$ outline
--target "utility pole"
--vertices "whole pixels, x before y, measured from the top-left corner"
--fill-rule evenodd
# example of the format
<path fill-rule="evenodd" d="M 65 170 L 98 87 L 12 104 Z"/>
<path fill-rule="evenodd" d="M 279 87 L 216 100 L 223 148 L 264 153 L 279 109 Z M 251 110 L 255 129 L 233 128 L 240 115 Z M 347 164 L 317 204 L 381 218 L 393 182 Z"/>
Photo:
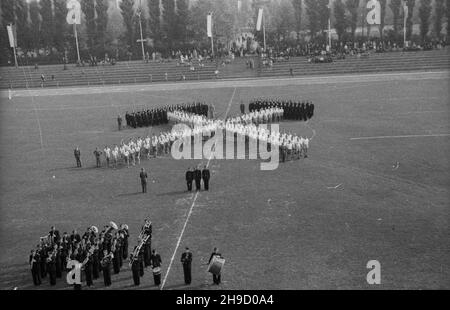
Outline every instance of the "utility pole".
<path fill-rule="evenodd" d="M 145 57 L 144 42 L 147 41 L 143 39 L 142 24 L 141 17 L 142 11 L 141 0 L 139 2 L 139 8 L 137 14 L 139 18 L 140 34 L 140 40 L 138 40 L 136 41 L 141 43 L 142 54 L 142 58 L 145 63 Z"/>

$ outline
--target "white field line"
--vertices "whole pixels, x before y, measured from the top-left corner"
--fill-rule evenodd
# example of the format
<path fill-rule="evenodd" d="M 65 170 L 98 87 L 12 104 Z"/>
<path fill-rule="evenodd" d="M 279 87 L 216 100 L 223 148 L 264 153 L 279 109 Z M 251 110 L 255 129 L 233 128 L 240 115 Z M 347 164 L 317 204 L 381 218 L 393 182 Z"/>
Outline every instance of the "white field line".
<path fill-rule="evenodd" d="M 196 193 L 188 214 L 180 234 L 175 248 L 172 256 L 167 270 L 162 284 L 160 289 L 163 290 L 164 287 L 174 260 L 176 254 L 180 245 L 185 230 L 187 226 L 187 224 L 191 216 L 193 210 L 195 206 L 196 201 L 198 197 L 199 191 L 196 192 Z M 227 111 L 224 117 L 224 119 L 226 118 L 229 111 L 235 95 L 236 91 L 236 86 L 233 91 L 233 93 L 228 104 Z M 208 160 L 206 167 L 209 167 L 210 162 L 212 158 L 212 152 Z"/>

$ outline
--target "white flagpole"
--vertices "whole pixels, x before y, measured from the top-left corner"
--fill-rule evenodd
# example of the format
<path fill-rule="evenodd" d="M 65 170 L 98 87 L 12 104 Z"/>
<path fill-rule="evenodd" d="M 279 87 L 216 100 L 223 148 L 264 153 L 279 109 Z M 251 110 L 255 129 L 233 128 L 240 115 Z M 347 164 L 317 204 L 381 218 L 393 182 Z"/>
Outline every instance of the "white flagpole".
<path fill-rule="evenodd" d="M 211 19 L 211 42 L 212 54 L 213 59 L 214 57 L 214 48 L 213 33 L 213 20 L 212 13 L 210 13 Z"/>
<path fill-rule="evenodd" d="M 76 43 L 77 52 L 78 60 L 79 65 L 81 62 L 79 48 L 78 37 L 77 32 L 76 23 L 72 24 L 74 25 L 74 31 Z"/>
<path fill-rule="evenodd" d="M 407 8 L 406 6 L 406 2 L 404 5 L 404 15 L 405 15 L 404 18 L 404 47 L 406 47 L 406 25 L 408 10 L 405 10 Z"/>

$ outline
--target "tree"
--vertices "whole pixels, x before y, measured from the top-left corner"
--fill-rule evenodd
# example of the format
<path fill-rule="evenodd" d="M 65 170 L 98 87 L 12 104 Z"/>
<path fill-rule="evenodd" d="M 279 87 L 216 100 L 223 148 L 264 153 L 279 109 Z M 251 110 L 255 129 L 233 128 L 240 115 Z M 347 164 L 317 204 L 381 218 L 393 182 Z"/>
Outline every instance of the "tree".
<path fill-rule="evenodd" d="M 162 0 L 163 11 L 162 14 L 163 20 L 162 29 L 162 33 L 166 42 L 167 42 L 169 50 L 173 48 L 173 42 L 175 38 L 175 27 L 176 23 L 175 4 L 175 0 Z"/>
<path fill-rule="evenodd" d="M 53 43 L 56 49 L 60 52 L 64 51 L 66 41 L 68 33 L 68 25 L 66 19 L 67 13 L 66 0 L 54 0 L 54 10 L 55 30 L 54 32 Z"/>
<path fill-rule="evenodd" d="M 187 32 L 189 17 L 189 13 L 188 0 L 177 0 L 177 12 L 176 17 L 177 21 L 176 26 L 177 24 L 176 36 L 179 41 L 183 43 L 187 41 Z"/>
<path fill-rule="evenodd" d="M 318 30 L 319 30 L 319 21 L 318 2 L 315 0 L 305 0 L 306 10 L 306 12 L 308 16 L 309 25 L 309 29 L 311 34 L 311 38 L 314 39 Z"/>
<path fill-rule="evenodd" d="M 319 23 L 319 27 L 323 34 L 325 33 L 325 32 L 328 28 L 328 23 L 330 16 L 330 10 L 329 6 L 330 0 L 317 0 L 318 4 L 317 10 L 318 10 Z"/>
<path fill-rule="evenodd" d="M 386 14 L 387 0 L 379 0 L 380 6 L 380 26 L 379 24 L 380 39 L 383 40 L 383 33 L 385 25 L 385 18 Z"/>
<path fill-rule="evenodd" d="M 40 14 L 42 22 L 41 23 L 41 33 L 40 37 L 42 41 L 41 42 L 43 47 L 50 50 L 50 54 L 52 52 L 52 48 L 55 28 L 54 25 L 54 17 L 52 11 L 52 0 L 40 0 Z"/>
<path fill-rule="evenodd" d="M 444 0 L 436 0 L 435 3 L 435 12 L 434 27 L 434 31 L 436 35 L 436 36 L 439 40 L 441 38 L 442 24 L 442 19 L 444 15 L 445 11 L 444 13 L 445 6 L 444 8 Z"/>
<path fill-rule="evenodd" d="M 407 0 L 406 3 L 406 4 L 408 8 L 408 14 L 406 22 L 406 35 L 407 39 L 411 40 L 412 29 L 413 25 L 413 13 L 415 4 L 415 0 Z"/>
<path fill-rule="evenodd" d="M 30 43 L 33 49 L 35 50 L 40 48 L 40 24 L 41 24 L 39 12 L 39 2 L 35 0 L 34 0 L 29 3 L 29 4 L 30 28 Z"/>
<path fill-rule="evenodd" d="M 446 5 L 446 9 L 447 25 L 447 42 L 450 41 L 450 5 L 448 0 L 447 0 Z"/>
<path fill-rule="evenodd" d="M 18 46 L 25 50 L 27 50 L 31 48 L 30 42 L 31 44 L 30 31 L 28 21 L 28 6 L 25 0 L 15 0 L 15 6 L 14 10 L 15 14 L 15 23 L 17 27 L 17 41 Z"/>
<path fill-rule="evenodd" d="M 295 29 L 297 36 L 297 41 L 301 40 L 300 39 L 300 35 L 302 18 L 302 12 L 303 14 L 302 5 L 303 0 L 290 0 L 292 1 L 292 5 L 294 9 L 295 25 Z"/>
<path fill-rule="evenodd" d="M 393 28 L 395 37 L 397 37 L 399 28 L 400 12 L 401 7 L 402 3 L 402 0 L 391 0 L 391 1 L 390 5 L 389 5 L 393 15 Z"/>
<path fill-rule="evenodd" d="M 432 8 L 431 4 L 431 0 L 421 0 L 421 5 L 419 8 L 420 29 L 420 30 L 422 42 L 424 42 L 428 33 L 429 29 L 429 21 L 431 14 Z"/>
<path fill-rule="evenodd" d="M 347 20 L 345 14 L 345 6 L 342 0 L 336 0 L 334 4 L 335 27 L 338 37 L 339 42 L 342 38 L 345 33 L 347 26 Z"/>
<path fill-rule="evenodd" d="M 148 0 L 149 19 L 148 22 L 150 36 L 153 40 L 155 44 L 160 41 L 160 28 L 161 30 L 160 19 L 161 14 L 160 7 L 160 0 Z"/>
<path fill-rule="evenodd" d="M 351 34 L 354 41 L 355 39 L 355 35 L 357 27 L 358 19 L 358 11 L 360 0 L 347 0 L 345 4 L 347 8 L 347 9 L 350 13 L 350 22 L 349 22 L 351 29 Z"/>
<path fill-rule="evenodd" d="M 81 0 L 81 7 L 83 14 L 84 12 L 86 23 L 86 27 L 87 47 L 90 53 L 92 53 L 94 48 L 96 32 L 95 13 L 95 8 L 94 1 L 92 0 Z"/>
<path fill-rule="evenodd" d="M 96 4 L 95 8 L 96 14 L 97 17 L 95 21 L 96 27 L 96 39 L 95 41 L 100 53 L 102 54 L 105 52 L 106 42 L 106 32 L 108 21 L 108 1 L 106 0 L 96 0 Z"/>
<path fill-rule="evenodd" d="M 123 22 L 125 27 L 125 32 L 124 34 L 125 40 L 124 40 L 128 46 L 127 50 L 131 51 L 131 50 L 135 44 L 134 45 L 133 38 L 134 38 L 133 31 L 134 15 L 133 1 L 131 0 L 123 0 L 120 4 L 121 13 L 123 18 Z"/>

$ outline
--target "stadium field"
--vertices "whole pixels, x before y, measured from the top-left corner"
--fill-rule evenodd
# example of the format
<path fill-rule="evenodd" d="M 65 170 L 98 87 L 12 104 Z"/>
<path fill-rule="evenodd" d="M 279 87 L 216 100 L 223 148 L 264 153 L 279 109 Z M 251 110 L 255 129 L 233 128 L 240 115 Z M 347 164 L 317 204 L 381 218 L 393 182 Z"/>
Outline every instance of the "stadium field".
<path fill-rule="evenodd" d="M 439 72 L 376 74 L 372 75 L 268 80 L 219 81 L 206 83 L 79 88 L 19 91 L 9 100 L 2 94 L 0 109 L 1 128 L 0 147 L 1 204 L 0 215 L 0 289 L 34 289 L 28 263 L 29 252 L 54 224 L 61 233 L 75 229 L 81 233 L 92 224 L 101 228 L 110 221 L 129 224 L 130 230 L 130 250 L 134 245 L 144 218 L 152 219 L 154 232 L 152 245 L 161 253 L 163 289 L 450 289 L 450 249 L 448 245 L 450 210 L 450 140 L 449 73 Z M 209 160 L 177 160 L 167 157 L 142 161 L 141 166 L 118 169 L 95 168 L 94 148 L 120 143 L 122 139 L 170 130 L 168 126 L 117 131 L 116 116 L 130 110 L 199 100 L 214 104 L 217 118 L 239 114 L 239 104 L 257 97 L 312 100 L 315 105 L 315 116 L 307 122 L 281 122 L 281 129 L 312 138 L 308 158 L 282 163 L 274 171 L 261 171 L 259 160 L 211 160 L 209 164 L 212 174 L 210 192 L 186 193 L 184 174 L 187 168 Z M 214 286 L 205 265 L 214 246 L 218 247 L 226 260 L 221 286 Z M 193 251 L 192 284 L 185 287 L 180 257 L 185 245 Z M 120 274 L 112 277 L 112 289 L 133 289 L 131 272 L 126 261 Z M 368 285 L 366 263 L 377 259 L 381 265 L 381 285 Z M 139 167 L 149 170 L 149 189 L 146 195 L 140 194 Z M 151 271 L 147 269 L 138 289 L 154 289 Z M 76 169 L 73 148 L 80 145 L 83 169 Z M 62 278 L 55 289 L 71 289 Z M 93 289 L 104 289 L 102 279 L 97 279 Z M 46 277 L 39 289 L 51 289 Z"/>

